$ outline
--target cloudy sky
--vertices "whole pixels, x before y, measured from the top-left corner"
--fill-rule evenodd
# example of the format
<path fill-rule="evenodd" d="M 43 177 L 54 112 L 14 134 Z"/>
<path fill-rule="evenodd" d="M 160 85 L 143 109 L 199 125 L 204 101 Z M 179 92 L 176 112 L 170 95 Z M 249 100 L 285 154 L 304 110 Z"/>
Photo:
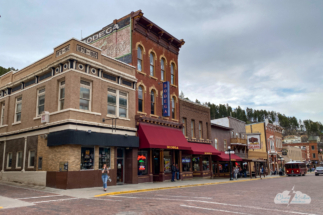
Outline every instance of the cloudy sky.
<path fill-rule="evenodd" d="M 203 102 L 228 103 L 233 107 L 251 108 L 273 110 L 302 119 L 310 119 L 323 122 L 323 71 L 323 1 L 271 0 L 255 1 L 239 0 L 235 1 L 225 0 L 211 0 L 151 1 L 97 0 L 87 1 L 79 0 L 75 1 L 67 0 L 44 1 L 40 0 L 8 1 L 0 0 L 0 66 L 22 68 L 51 53 L 54 47 L 73 37 L 81 39 L 81 29 L 84 37 L 89 35 L 109 24 L 114 20 L 139 9 L 143 11 L 144 15 L 179 39 L 183 38 L 186 42 L 180 51 L 179 60 L 179 80 L 180 90 L 192 100 L 198 99 Z"/>

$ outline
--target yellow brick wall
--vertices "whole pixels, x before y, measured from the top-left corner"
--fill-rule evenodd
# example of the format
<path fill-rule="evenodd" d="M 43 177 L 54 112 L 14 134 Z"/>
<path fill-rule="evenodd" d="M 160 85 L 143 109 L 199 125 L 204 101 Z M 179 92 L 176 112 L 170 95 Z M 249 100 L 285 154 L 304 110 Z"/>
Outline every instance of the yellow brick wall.
<path fill-rule="evenodd" d="M 260 137 L 261 145 L 261 149 L 259 149 L 249 150 L 248 154 L 248 158 L 252 159 L 256 159 L 260 158 L 267 159 L 266 143 L 265 132 L 264 123 L 256 123 L 258 124 L 247 125 L 245 126 L 247 135 L 249 133 L 261 133 Z M 251 128 L 252 126 L 252 130 Z"/>

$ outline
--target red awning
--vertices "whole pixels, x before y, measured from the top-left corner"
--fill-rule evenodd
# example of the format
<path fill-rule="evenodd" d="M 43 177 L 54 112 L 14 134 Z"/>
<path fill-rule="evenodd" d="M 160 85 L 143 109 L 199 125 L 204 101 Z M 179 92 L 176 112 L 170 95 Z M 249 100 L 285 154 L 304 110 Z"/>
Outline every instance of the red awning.
<path fill-rule="evenodd" d="M 225 152 L 221 152 L 221 155 L 217 155 L 215 156 L 215 160 L 220 161 L 229 161 L 229 154 L 225 154 Z M 243 161 L 241 160 L 243 159 L 238 156 L 234 154 L 231 154 L 231 161 Z"/>
<path fill-rule="evenodd" d="M 190 152 L 188 153 L 190 154 L 207 155 L 219 155 L 222 153 L 217 150 L 211 145 L 209 144 L 193 143 L 189 143 L 189 145 L 191 148 Z"/>
<path fill-rule="evenodd" d="M 170 128 L 166 127 L 140 123 L 139 126 L 138 132 L 139 142 L 139 148 L 151 148 L 170 149 L 187 150 L 191 150 L 191 148 L 185 138 L 181 130 L 180 129 Z"/>

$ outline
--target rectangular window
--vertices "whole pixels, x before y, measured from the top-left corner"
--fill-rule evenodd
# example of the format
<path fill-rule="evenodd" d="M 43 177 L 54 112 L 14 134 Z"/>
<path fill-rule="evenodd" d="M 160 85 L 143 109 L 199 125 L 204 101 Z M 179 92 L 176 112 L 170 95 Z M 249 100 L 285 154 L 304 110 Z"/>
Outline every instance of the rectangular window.
<path fill-rule="evenodd" d="M 64 109 L 65 97 L 65 81 L 61 81 L 59 84 L 59 110 L 63 110 Z"/>
<path fill-rule="evenodd" d="M 127 103 L 128 105 L 127 98 L 128 94 L 124 92 L 119 91 L 119 117 L 127 118 L 127 110 L 128 108 Z"/>
<path fill-rule="evenodd" d="M 214 139 L 214 145 L 215 149 L 218 149 L 218 146 L 217 139 Z"/>
<path fill-rule="evenodd" d="M 310 146 L 312 147 L 312 151 L 313 150 L 316 148 L 314 146 Z"/>
<path fill-rule="evenodd" d="M 21 122 L 21 117 L 22 101 L 22 97 L 18 97 L 17 99 L 16 97 L 16 101 L 15 116 L 15 122 Z"/>
<path fill-rule="evenodd" d="M 206 139 L 209 139 L 209 130 L 208 123 L 206 123 Z"/>
<path fill-rule="evenodd" d="M 314 152 L 313 154 L 313 158 L 315 158 L 316 157 Z"/>
<path fill-rule="evenodd" d="M 45 88 L 38 90 L 37 101 L 37 113 L 36 115 L 38 116 L 42 114 L 43 111 L 44 113 L 45 101 Z"/>
<path fill-rule="evenodd" d="M 138 175 L 147 175 L 148 173 L 148 152 L 143 150 L 139 150 L 141 151 L 138 151 L 138 155 L 137 159 L 138 163 Z"/>
<path fill-rule="evenodd" d="M 22 152 L 17 152 L 16 159 L 16 168 L 21 168 L 22 166 Z"/>
<path fill-rule="evenodd" d="M 5 107 L 5 103 L 3 103 L 5 102 L 1 103 L 1 126 L 4 125 L 4 115 Z"/>
<path fill-rule="evenodd" d="M 227 140 L 224 140 L 224 150 L 227 150 Z"/>
<path fill-rule="evenodd" d="M 193 157 L 192 161 L 193 165 L 193 171 L 200 171 L 200 158 L 198 157 Z"/>
<path fill-rule="evenodd" d="M 38 160 L 38 169 L 41 170 L 42 168 L 42 157 L 39 157 Z"/>
<path fill-rule="evenodd" d="M 11 168 L 12 164 L 12 153 L 8 153 L 7 156 L 7 168 Z"/>
<path fill-rule="evenodd" d="M 83 170 L 90 169 L 94 169 L 94 148 L 88 147 L 82 147 L 81 150 L 81 169 Z"/>
<path fill-rule="evenodd" d="M 112 115 L 116 115 L 117 101 L 117 91 L 113 89 L 110 89 L 109 87 L 108 92 L 108 114 Z"/>
<path fill-rule="evenodd" d="M 35 151 L 29 151 L 28 167 L 29 168 L 33 168 L 35 165 Z"/>
<path fill-rule="evenodd" d="M 210 166 L 209 157 L 203 157 L 202 163 L 203 167 L 203 171 L 208 170 L 210 170 Z"/>
<path fill-rule="evenodd" d="M 82 80 L 81 79 L 80 86 L 80 109 L 84 110 L 88 110 L 91 111 L 91 82 L 86 81 Z"/>
<path fill-rule="evenodd" d="M 182 118 L 183 128 L 182 127 L 183 134 L 186 138 L 187 135 L 186 128 L 186 118 Z"/>
<path fill-rule="evenodd" d="M 104 163 L 105 164 L 106 164 L 108 169 L 110 166 L 111 168 L 110 163 L 110 148 L 101 148 L 100 146 L 99 151 L 99 169 L 102 169 Z"/>
<path fill-rule="evenodd" d="M 195 121 L 193 120 L 191 120 L 191 137 L 194 138 L 195 138 Z"/>
<path fill-rule="evenodd" d="M 183 172 L 192 171 L 191 168 L 191 157 L 187 156 L 186 157 L 182 157 L 182 170 Z"/>
<path fill-rule="evenodd" d="M 199 138 L 202 139 L 203 139 L 203 135 L 202 126 L 202 122 L 199 122 Z"/>

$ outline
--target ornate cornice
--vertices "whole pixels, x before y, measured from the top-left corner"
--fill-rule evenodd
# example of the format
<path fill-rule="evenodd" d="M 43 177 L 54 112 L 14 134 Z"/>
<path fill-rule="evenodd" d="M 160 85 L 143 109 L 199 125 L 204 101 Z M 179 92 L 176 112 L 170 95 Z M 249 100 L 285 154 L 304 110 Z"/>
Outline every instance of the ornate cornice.
<path fill-rule="evenodd" d="M 135 116 L 135 118 L 137 126 L 139 126 L 139 123 L 146 123 L 158 125 L 162 126 L 175 128 L 177 129 L 181 129 L 183 128 L 183 124 L 181 123 L 169 121 L 161 119 L 161 117 L 159 118 L 155 118 L 139 115 L 141 114 L 139 114 Z"/>

